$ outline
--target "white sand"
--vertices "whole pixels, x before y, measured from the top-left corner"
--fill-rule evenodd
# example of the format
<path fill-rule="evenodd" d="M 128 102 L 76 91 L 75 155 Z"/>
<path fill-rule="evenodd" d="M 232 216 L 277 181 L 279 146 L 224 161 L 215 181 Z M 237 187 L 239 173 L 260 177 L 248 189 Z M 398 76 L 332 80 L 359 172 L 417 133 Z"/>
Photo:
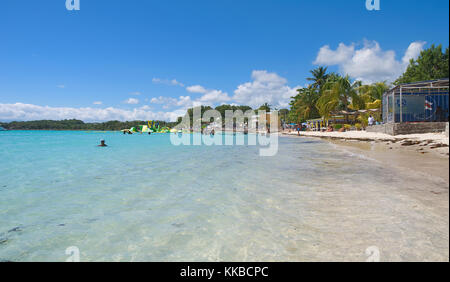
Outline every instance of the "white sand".
<path fill-rule="evenodd" d="M 436 144 L 442 144 L 449 145 L 449 138 L 443 133 L 412 134 L 408 135 L 400 135 L 392 136 L 387 134 L 362 131 L 335 132 L 317 132 L 310 131 L 306 132 L 300 132 L 300 136 L 312 137 L 327 138 L 332 138 L 367 141 L 369 140 L 378 141 L 398 141 L 402 140 L 421 141 L 430 141 Z M 286 134 L 293 135 L 297 135 L 297 132 L 286 133 Z"/>

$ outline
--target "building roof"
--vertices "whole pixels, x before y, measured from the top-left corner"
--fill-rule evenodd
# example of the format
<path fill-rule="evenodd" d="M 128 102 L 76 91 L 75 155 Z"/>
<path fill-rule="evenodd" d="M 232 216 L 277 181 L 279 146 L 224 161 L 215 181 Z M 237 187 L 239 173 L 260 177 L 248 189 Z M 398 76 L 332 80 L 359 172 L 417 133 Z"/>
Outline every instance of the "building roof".
<path fill-rule="evenodd" d="M 396 92 L 400 92 L 400 88 L 405 89 L 409 89 L 430 88 L 449 88 L 449 78 L 446 78 L 442 79 L 432 80 L 426 81 L 422 81 L 411 83 L 397 85 L 385 93 L 383 94 L 385 95 L 388 93 Z"/>

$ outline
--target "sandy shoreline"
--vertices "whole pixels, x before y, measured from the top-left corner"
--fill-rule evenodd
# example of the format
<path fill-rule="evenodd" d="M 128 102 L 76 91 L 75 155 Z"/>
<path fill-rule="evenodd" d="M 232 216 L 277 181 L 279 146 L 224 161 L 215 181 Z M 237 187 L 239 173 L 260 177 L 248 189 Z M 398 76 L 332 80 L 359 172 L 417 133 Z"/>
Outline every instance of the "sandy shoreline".
<path fill-rule="evenodd" d="M 366 134 L 362 132 L 350 132 L 346 134 L 307 133 L 297 137 L 297 133 L 290 135 L 286 134 L 287 138 L 321 138 L 329 142 L 339 150 L 343 150 L 355 154 L 355 158 L 364 158 L 378 162 L 399 177 L 396 185 L 395 179 L 391 187 L 380 187 L 372 190 L 370 183 L 362 183 L 343 193 L 334 189 L 331 193 L 327 190 L 321 193 L 317 203 L 309 203 L 314 211 L 330 211 L 324 220 L 328 220 L 328 226 L 338 225 L 344 228 L 341 235 L 327 236 L 327 241 L 332 242 L 337 246 L 341 246 L 342 251 L 352 252 L 354 242 L 360 242 L 363 249 L 364 243 L 374 240 L 376 246 L 382 249 L 382 261 L 449 261 L 448 252 L 449 235 L 448 231 L 449 221 L 449 167 L 448 146 L 433 148 L 434 144 L 448 144 L 448 137 L 442 134 L 387 137 L 378 135 Z M 312 225 L 316 225 L 320 214 L 312 220 Z M 382 229 L 383 236 L 377 235 Z M 398 181 L 409 184 L 400 185 Z M 346 241 L 353 242 L 348 246 Z M 333 222 L 327 218 L 333 217 Z M 397 233 L 397 238 L 391 235 Z M 359 168 L 355 167 L 356 173 Z"/>
<path fill-rule="evenodd" d="M 413 134 L 407 135 L 400 135 L 392 136 L 387 134 L 362 131 L 335 132 L 316 132 L 309 131 L 305 132 L 300 132 L 300 136 L 309 137 L 313 137 L 333 139 L 342 139 L 351 140 L 366 141 L 389 142 L 413 141 L 422 142 L 429 141 L 433 143 L 438 144 L 449 145 L 449 137 L 442 133 Z M 282 134 L 297 136 L 297 132 L 286 132 Z"/>
<path fill-rule="evenodd" d="M 376 133 L 372 133 L 360 131 L 350 132 L 301 132 L 299 138 L 304 137 L 324 139 L 332 143 L 345 148 L 355 153 L 363 154 L 367 157 L 381 162 L 390 167 L 394 167 L 400 169 L 412 170 L 416 173 L 421 173 L 428 177 L 440 178 L 449 183 L 449 138 L 444 134 L 438 134 L 434 133 L 391 136 L 386 134 Z M 285 133 L 283 136 L 298 137 L 297 133 Z"/>

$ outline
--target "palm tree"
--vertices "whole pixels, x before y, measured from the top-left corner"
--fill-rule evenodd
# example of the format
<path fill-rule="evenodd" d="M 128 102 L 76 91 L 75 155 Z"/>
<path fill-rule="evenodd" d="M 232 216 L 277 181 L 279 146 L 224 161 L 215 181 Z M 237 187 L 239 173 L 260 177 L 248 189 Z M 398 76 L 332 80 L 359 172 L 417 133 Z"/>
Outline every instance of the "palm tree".
<path fill-rule="evenodd" d="M 364 101 L 358 94 L 357 90 L 360 84 L 357 82 L 352 84 L 352 83 L 348 75 L 344 77 L 340 77 L 335 81 L 330 81 L 325 84 L 322 95 L 318 100 L 316 105 L 322 117 L 328 118 L 332 112 L 339 110 L 344 110 L 348 111 L 350 108 L 355 109 L 364 109 L 365 105 Z"/>
<path fill-rule="evenodd" d="M 333 72 L 332 72 L 328 74 L 327 77 L 326 83 L 331 82 L 335 82 L 339 80 L 342 76 L 340 74 Z"/>
<path fill-rule="evenodd" d="M 388 90 L 389 90 L 389 86 L 384 82 L 379 82 L 374 84 L 368 85 L 361 85 L 358 89 L 359 92 L 361 97 L 365 102 L 365 103 L 369 103 L 373 102 L 377 100 L 382 100 L 382 97 L 384 93 Z"/>
<path fill-rule="evenodd" d="M 312 81 L 312 87 L 321 90 L 323 86 L 326 82 L 328 77 L 327 71 L 327 67 L 323 67 L 322 66 L 310 71 L 313 77 L 307 78 L 308 81 Z"/>
<path fill-rule="evenodd" d="M 375 100 L 382 100 L 383 94 L 389 90 L 389 87 L 386 82 L 378 82 L 373 85 L 374 91 L 373 89 L 373 94 L 372 98 Z"/>
<path fill-rule="evenodd" d="M 269 112 L 271 111 L 271 107 L 273 107 L 267 103 L 264 103 L 258 110 Z"/>
<path fill-rule="evenodd" d="M 319 96 L 316 89 L 310 87 L 308 88 L 302 88 L 297 90 L 299 94 L 292 99 L 294 99 L 291 103 L 292 110 L 299 119 L 300 120 L 307 120 L 307 119 L 319 117 L 319 114 L 316 105 Z"/>

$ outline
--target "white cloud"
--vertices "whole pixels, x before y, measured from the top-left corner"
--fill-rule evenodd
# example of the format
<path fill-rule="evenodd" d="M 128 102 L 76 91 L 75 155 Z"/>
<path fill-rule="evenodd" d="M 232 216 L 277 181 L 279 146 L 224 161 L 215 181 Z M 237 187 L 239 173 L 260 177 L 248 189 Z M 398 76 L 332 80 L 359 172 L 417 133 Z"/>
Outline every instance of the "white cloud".
<path fill-rule="evenodd" d="M 321 64 L 336 65 L 344 63 L 351 59 L 354 53 L 355 48 L 354 44 L 353 44 L 349 46 L 344 45 L 346 44 L 340 43 L 336 51 L 331 50 L 330 46 L 328 45 L 323 46 L 320 50 L 318 55 L 314 63 L 318 65 Z"/>
<path fill-rule="evenodd" d="M 161 105 L 162 111 L 153 111 L 149 105 L 137 106 L 133 109 L 123 109 L 111 107 L 105 108 L 95 108 L 87 107 L 83 108 L 61 107 L 53 107 L 19 103 L 13 104 L 0 104 L 0 120 L 35 120 L 48 119 L 52 120 L 71 119 L 78 119 L 89 122 L 96 121 L 121 120 L 121 121 L 134 120 L 164 120 L 175 121 L 179 116 L 183 116 L 188 108 L 196 107 L 201 105 L 210 106 L 214 106 L 226 103 L 237 105 L 245 104 L 254 107 L 258 107 L 266 102 L 278 108 L 287 107 L 291 96 L 296 94 L 295 88 L 288 87 L 286 78 L 281 77 L 275 73 L 270 73 L 266 71 L 252 71 L 252 81 L 238 86 L 234 93 L 234 97 L 230 97 L 227 92 L 216 89 L 209 89 L 200 85 L 186 86 L 186 90 L 191 93 L 199 94 L 194 97 L 189 95 L 176 97 L 166 97 L 162 96 L 146 99 L 151 104 Z M 130 105 L 136 105 L 141 102 L 137 99 L 132 97 L 123 102 Z M 92 103 L 99 106 L 103 104 L 100 100 Z"/>
<path fill-rule="evenodd" d="M 162 96 L 158 98 L 155 97 L 150 100 L 150 103 L 157 104 L 161 104 L 163 103 L 162 100 L 163 97 Z"/>
<path fill-rule="evenodd" d="M 202 105 L 212 106 L 218 103 L 221 103 L 230 101 L 231 99 L 227 93 L 220 90 L 211 89 L 207 89 L 204 87 L 200 85 L 194 85 L 186 88 L 187 92 L 194 93 L 205 94 L 199 98 L 194 101 L 198 104 L 199 103 Z"/>
<path fill-rule="evenodd" d="M 218 103 L 227 102 L 231 100 L 227 93 L 220 90 L 208 89 L 200 85 L 193 85 L 186 87 L 186 90 L 191 93 L 200 94 L 204 94 L 200 98 L 193 99 L 189 96 L 181 96 L 177 99 L 168 97 L 158 97 L 152 98 L 150 102 L 154 104 L 163 104 L 165 109 L 174 106 L 193 107 L 201 105 L 205 105 L 213 106 Z M 152 78 L 153 83 L 159 84 L 174 85 L 184 87 L 184 84 L 181 83 L 174 79 L 172 80 L 156 78 Z"/>
<path fill-rule="evenodd" d="M 192 85 L 194 86 L 190 86 L 186 88 L 187 91 L 193 93 L 206 93 L 207 91 L 203 86 L 199 85 Z"/>
<path fill-rule="evenodd" d="M 180 82 L 178 82 L 178 81 L 174 79 L 170 81 L 171 84 L 177 86 L 184 87 L 184 84 Z"/>
<path fill-rule="evenodd" d="M 254 108 L 258 107 L 265 103 L 268 103 L 277 108 L 287 108 L 291 97 L 296 95 L 296 91 L 299 87 L 290 88 L 287 84 L 287 80 L 275 73 L 270 73 L 265 70 L 256 70 L 252 72 L 252 77 L 253 81 L 239 85 L 234 92 L 233 100 L 242 105 L 248 105 Z"/>
<path fill-rule="evenodd" d="M 130 95 L 133 95 L 138 96 L 142 95 L 142 93 L 138 91 L 134 92 L 131 92 Z"/>
<path fill-rule="evenodd" d="M 155 97 L 150 99 L 150 103 L 153 104 L 163 105 L 162 106 L 162 108 L 167 110 L 173 107 L 177 104 L 178 100 L 174 98 L 170 97 L 165 97 L 161 96 L 159 97 Z"/>
<path fill-rule="evenodd" d="M 377 41 L 365 41 L 362 47 L 358 49 L 356 44 L 346 45 L 341 42 L 336 50 L 332 50 L 329 45 L 324 46 L 320 49 L 314 64 L 319 65 L 326 65 L 330 66 L 337 65 L 342 74 L 346 74 L 355 79 L 360 80 L 366 83 L 371 83 L 384 80 L 391 82 L 398 78 L 406 69 L 411 58 L 417 58 L 423 49 L 425 42 L 414 42 L 410 44 L 401 61 L 397 61 L 395 52 L 391 50 L 383 51 Z"/>
<path fill-rule="evenodd" d="M 57 85 L 57 88 L 64 89 L 65 87 L 65 85 Z"/>
<path fill-rule="evenodd" d="M 178 109 L 174 112 L 182 112 L 184 116 L 184 114 L 187 110 L 189 108 L 195 107 L 203 105 L 212 105 L 212 103 L 206 99 L 202 101 L 199 99 L 192 100 L 191 96 L 180 96 L 179 98 L 167 97 L 159 96 L 161 97 L 155 97 L 150 100 L 150 104 L 155 104 L 162 105 L 163 110 L 167 110 L 172 108 L 176 108 Z"/>
<path fill-rule="evenodd" d="M 171 112 L 153 112 L 149 111 L 149 106 L 145 106 L 129 110 L 125 110 L 111 107 L 107 108 L 82 108 L 60 107 L 39 106 L 30 104 L 17 103 L 15 104 L 0 104 L 0 120 L 14 120 L 18 121 L 37 120 L 49 119 L 50 120 L 77 119 L 89 122 L 117 120 L 123 121 L 140 120 L 162 120 L 175 121 L 180 116 L 185 114 L 185 110 L 179 110 Z"/>
<path fill-rule="evenodd" d="M 203 103 L 205 105 L 213 105 L 217 103 L 230 101 L 231 99 L 226 92 L 222 92 L 221 90 L 208 90 L 203 96 L 198 99 L 198 101 Z"/>
<path fill-rule="evenodd" d="M 198 102 L 194 102 L 191 98 L 190 96 L 180 96 L 176 103 L 176 106 L 182 107 L 186 108 L 196 106 L 200 106 Z"/>
<path fill-rule="evenodd" d="M 135 98 L 130 98 L 125 101 L 124 102 L 125 104 L 129 104 L 134 105 L 139 103 L 139 100 Z"/>
<path fill-rule="evenodd" d="M 153 78 L 152 81 L 153 83 L 158 84 L 163 84 L 167 85 L 176 86 L 184 87 L 184 84 L 180 82 L 175 79 L 168 80 L 170 79 Z"/>
<path fill-rule="evenodd" d="M 407 65 L 405 66 L 409 65 L 409 61 L 412 59 L 416 59 L 420 54 L 423 49 L 423 48 L 426 43 L 427 42 L 414 42 L 410 44 L 402 60 L 403 63 Z"/>
<path fill-rule="evenodd" d="M 160 96 L 158 97 L 151 98 L 150 103 L 155 104 L 163 105 L 167 108 L 175 106 L 184 106 L 191 103 L 191 99 L 190 96 L 180 96 L 179 99 L 169 97 Z"/>

